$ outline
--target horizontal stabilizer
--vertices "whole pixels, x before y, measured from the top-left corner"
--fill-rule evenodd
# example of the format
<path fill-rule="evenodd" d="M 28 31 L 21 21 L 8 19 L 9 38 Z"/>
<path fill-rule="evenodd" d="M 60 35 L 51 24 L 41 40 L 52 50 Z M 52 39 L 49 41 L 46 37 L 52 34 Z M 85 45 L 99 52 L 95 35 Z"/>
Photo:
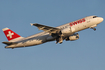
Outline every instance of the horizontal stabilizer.
<path fill-rule="evenodd" d="M 4 44 L 9 45 L 13 44 L 17 44 L 18 43 L 10 42 L 1 42 Z"/>

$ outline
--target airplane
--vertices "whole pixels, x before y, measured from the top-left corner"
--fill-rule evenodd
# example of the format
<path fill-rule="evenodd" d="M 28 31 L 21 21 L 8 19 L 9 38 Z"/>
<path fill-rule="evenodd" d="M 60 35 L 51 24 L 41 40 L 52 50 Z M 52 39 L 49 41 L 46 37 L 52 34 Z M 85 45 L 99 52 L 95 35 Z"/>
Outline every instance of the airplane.
<path fill-rule="evenodd" d="M 79 35 L 78 32 L 85 29 L 89 28 L 94 30 L 95 32 L 96 28 L 94 28 L 104 20 L 102 17 L 94 16 L 88 16 L 86 17 L 85 17 L 81 19 L 65 24 L 57 27 L 52 27 L 36 23 L 31 23 L 31 26 L 36 26 L 39 30 L 43 30 L 43 32 L 27 37 L 23 38 L 25 37 L 22 37 L 13 31 L 8 28 L 6 28 L 2 29 L 4 33 L 8 40 L 8 42 L 6 41 L 1 43 L 8 45 L 6 46 L 4 47 L 6 48 L 10 48 L 15 49 L 13 48 L 27 47 L 41 44 L 51 41 L 56 41 L 56 45 L 58 43 L 60 44 L 64 41 L 62 40 L 70 41 L 74 41 L 78 39 L 79 39 Z"/>

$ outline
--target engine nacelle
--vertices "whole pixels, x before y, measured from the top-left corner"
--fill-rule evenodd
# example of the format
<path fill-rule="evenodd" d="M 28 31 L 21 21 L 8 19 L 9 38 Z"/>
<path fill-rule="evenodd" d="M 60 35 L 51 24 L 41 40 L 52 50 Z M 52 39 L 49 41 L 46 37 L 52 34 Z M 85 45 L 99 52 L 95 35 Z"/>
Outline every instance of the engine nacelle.
<path fill-rule="evenodd" d="M 67 42 L 68 40 L 73 41 L 79 39 L 79 34 L 77 33 L 78 34 L 73 34 L 73 35 L 68 37 L 66 40 Z"/>

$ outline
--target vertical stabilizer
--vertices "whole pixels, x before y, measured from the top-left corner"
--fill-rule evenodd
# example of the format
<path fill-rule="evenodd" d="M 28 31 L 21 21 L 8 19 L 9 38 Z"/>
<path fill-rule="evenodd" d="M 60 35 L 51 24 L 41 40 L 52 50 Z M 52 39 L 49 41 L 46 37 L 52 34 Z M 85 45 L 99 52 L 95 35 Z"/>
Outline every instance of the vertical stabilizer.
<path fill-rule="evenodd" d="M 14 42 L 19 40 L 23 38 L 24 37 L 22 37 L 13 31 L 8 28 L 3 28 L 5 29 L 2 29 L 4 33 L 8 40 L 9 41 Z"/>

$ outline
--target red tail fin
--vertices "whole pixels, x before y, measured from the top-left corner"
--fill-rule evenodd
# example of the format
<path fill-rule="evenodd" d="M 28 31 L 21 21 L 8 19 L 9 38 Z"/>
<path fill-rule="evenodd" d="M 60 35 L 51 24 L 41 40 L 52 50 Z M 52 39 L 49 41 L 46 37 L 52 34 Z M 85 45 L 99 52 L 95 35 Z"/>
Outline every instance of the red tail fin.
<path fill-rule="evenodd" d="M 21 36 L 17 34 L 8 28 L 3 28 L 5 29 L 2 29 L 4 33 L 8 40 L 8 41 L 12 41 L 17 39 L 21 37 Z"/>

